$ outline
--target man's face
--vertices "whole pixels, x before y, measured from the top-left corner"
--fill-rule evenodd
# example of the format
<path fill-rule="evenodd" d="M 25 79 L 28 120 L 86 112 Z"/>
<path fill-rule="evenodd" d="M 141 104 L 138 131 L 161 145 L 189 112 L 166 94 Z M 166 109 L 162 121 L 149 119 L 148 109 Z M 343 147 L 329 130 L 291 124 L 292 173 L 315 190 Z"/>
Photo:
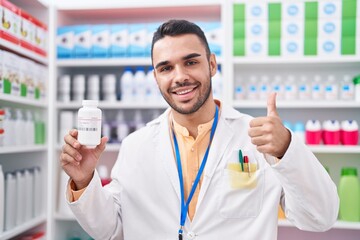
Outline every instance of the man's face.
<path fill-rule="evenodd" d="M 190 114 L 196 112 L 208 99 L 210 95 L 212 100 L 211 83 L 211 78 L 216 72 L 216 63 L 214 55 L 211 55 L 210 60 L 207 59 L 205 48 L 197 36 L 193 34 L 186 34 L 173 37 L 167 36 L 159 40 L 154 44 L 153 51 L 153 60 L 155 77 L 160 90 L 164 98 L 171 107 L 176 111 L 182 114 Z"/>

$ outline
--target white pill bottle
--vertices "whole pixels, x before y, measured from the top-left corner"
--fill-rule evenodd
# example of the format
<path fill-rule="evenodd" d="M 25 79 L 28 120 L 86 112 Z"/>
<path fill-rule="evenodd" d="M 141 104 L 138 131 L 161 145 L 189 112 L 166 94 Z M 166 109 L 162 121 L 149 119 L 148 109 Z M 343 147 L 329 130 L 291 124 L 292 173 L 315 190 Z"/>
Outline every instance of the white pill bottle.
<path fill-rule="evenodd" d="M 78 140 L 82 146 L 83 145 L 89 148 L 94 148 L 100 144 L 101 138 L 101 128 L 102 112 L 98 107 L 97 109 L 98 104 L 98 100 L 83 100 L 82 103 L 83 107 L 78 110 Z"/>

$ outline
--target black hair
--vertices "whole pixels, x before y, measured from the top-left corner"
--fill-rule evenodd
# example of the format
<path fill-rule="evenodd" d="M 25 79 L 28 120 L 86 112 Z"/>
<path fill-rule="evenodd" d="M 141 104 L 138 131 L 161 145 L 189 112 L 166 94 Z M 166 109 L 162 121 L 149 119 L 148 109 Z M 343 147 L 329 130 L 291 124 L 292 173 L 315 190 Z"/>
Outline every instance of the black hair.
<path fill-rule="evenodd" d="M 210 56 L 210 49 L 206 38 L 204 33 L 201 28 L 197 25 L 193 23 L 186 20 L 178 20 L 172 19 L 160 25 L 154 33 L 152 41 L 151 50 L 151 59 L 153 59 L 153 48 L 155 43 L 166 36 L 176 36 L 186 34 L 195 34 L 199 39 L 204 46 L 206 51 L 207 58 L 211 57 Z"/>

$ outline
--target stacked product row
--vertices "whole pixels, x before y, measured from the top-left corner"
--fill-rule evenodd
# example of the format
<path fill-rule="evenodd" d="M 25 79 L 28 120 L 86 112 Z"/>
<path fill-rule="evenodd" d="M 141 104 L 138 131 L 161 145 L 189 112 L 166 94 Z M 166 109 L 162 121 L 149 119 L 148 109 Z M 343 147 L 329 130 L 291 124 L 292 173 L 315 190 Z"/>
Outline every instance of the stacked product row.
<path fill-rule="evenodd" d="M 0 38 L 18 45 L 33 52 L 42 56 L 47 56 L 47 40 L 48 32 L 46 24 L 45 24 L 29 13 L 6 0 L 0 0 L 0 15 L 2 20 L 2 24 L 0 26 Z"/>
<path fill-rule="evenodd" d="M 331 100 L 329 101 L 338 100 L 355 100 L 360 102 L 360 75 L 353 77 L 349 75 L 340 76 L 330 75 L 325 76 L 319 75 L 312 76 L 302 75 L 298 79 L 293 75 L 284 76 L 280 75 L 271 76 L 265 75 L 259 76 L 255 75 L 251 75 L 246 78 L 237 77 L 234 91 L 235 99 L 240 100 L 245 99 L 250 100 L 267 99 L 268 94 L 271 92 L 277 92 L 277 100 Z"/>
<path fill-rule="evenodd" d="M 13 172 L 4 172 L 0 164 L 0 233 L 4 231 L 8 231 L 25 223 L 43 214 L 43 192 L 42 183 L 43 185 L 42 173 L 40 167 L 34 167 L 29 169 L 17 170 Z"/>
<path fill-rule="evenodd" d="M 0 77 L 0 94 L 10 94 L 14 96 L 18 96 L 25 97 L 29 99 L 41 99 L 41 100 L 46 98 L 46 89 L 48 77 L 48 71 L 46 66 L 38 64 L 31 60 L 19 56 L 10 52 L 0 50 L 0 71 L 3 73 Z"/>
<path fill-rule="evenodd" d="M 57 58 L 112 58 L 125 57 L 129 58 L 134 57 L 149 57 L 151 54 L 151 45 L 153 34 L 161 23 L 137 23 L 133 24 L 113 24 L 91 25 L 61 26 L 57 30 Z M 222 36 L 221 31 L 221 22 L 200 22 L 198 23 L 207 36 L 210 50 L 217 55 L 221 55 Z"/>
<path fill-rule="evenodd" d="M 322 57 L 348 55 L 355 55 L 360 53 L 360 26 L 359 28 L 360 18 L 356 0 L 348 0 L 344 1 L 338 0 L 298 1 L 287 1 L 283 0 L 276 2 L 253 1 L 244 3 L 234 3 L 233 14 L 233 22 L 234 56 L 249 57 L 265 57 L 269 56 L 292 57 L 320 56 Z"/>
<path fill-rule="evenodd" d="M 4 108 L 0 108 L 0 146 L 32 146 L 35 144 L 45 144 L 46 141 L 45 136 L 46 135 L 45 122 L 41 119 L 43 119 L 40 112 L 35 111 L 27 109 L 11 108 L 8 107 Z"/>

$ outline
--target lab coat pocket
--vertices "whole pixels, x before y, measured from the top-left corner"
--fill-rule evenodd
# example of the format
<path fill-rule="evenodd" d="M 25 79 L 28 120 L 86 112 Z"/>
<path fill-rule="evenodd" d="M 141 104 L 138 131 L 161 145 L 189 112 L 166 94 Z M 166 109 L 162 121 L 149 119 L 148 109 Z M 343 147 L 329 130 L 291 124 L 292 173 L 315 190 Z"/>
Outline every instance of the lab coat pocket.
<path fill-rule="evenodd" d="M 264 194 L 264 173 L 262 169 L 251 172 L 250 176 L 248 172 L 242 172 L 236 171 L 229 169 L 224 169 L 222 175 L 220 183 L 219 196 L 219 211 L 220 215 L 224 218 L 251 218 L 256 217 L 259 213 L 262 207 L 263 198 Z"/>

